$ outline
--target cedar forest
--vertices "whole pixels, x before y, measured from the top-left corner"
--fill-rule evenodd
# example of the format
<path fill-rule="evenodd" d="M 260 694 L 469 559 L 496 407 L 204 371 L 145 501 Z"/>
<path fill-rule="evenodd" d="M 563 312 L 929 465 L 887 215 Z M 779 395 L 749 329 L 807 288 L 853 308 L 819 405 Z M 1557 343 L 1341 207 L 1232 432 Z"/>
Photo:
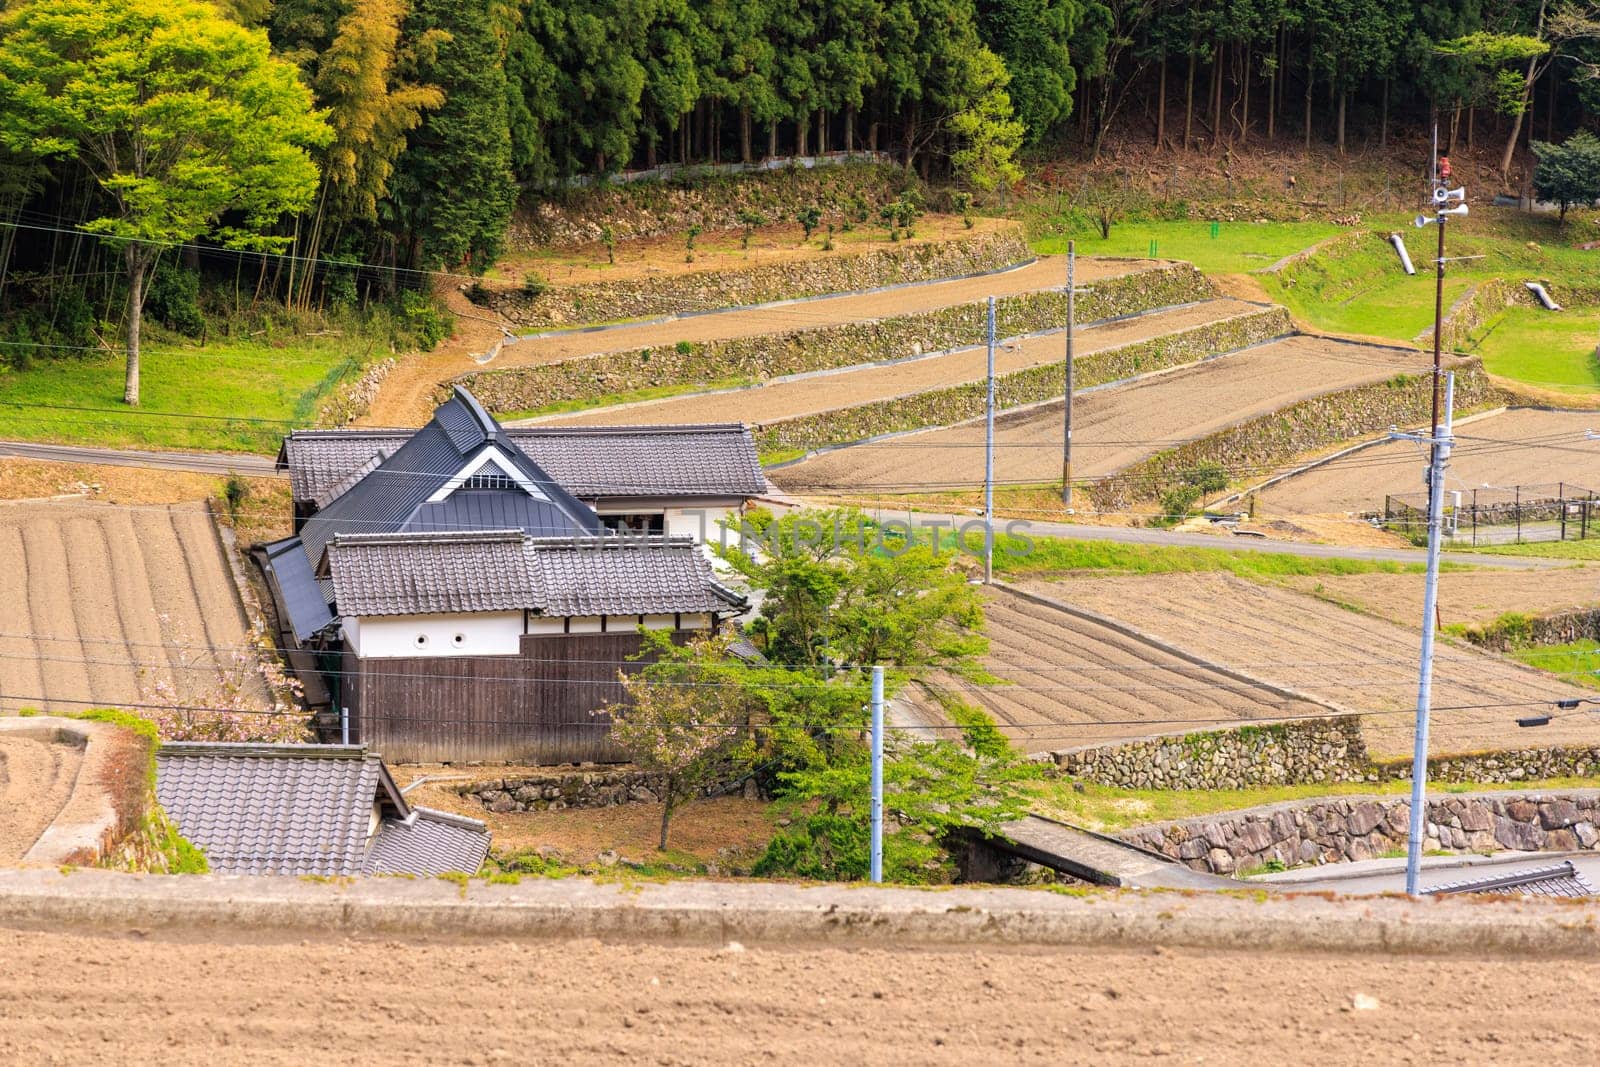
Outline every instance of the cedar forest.
<path fill-rule="evenodd" d="M 174 246 L 284 253 L 270 276 L 233 281 L 296 307 L 321 306 L 350 276 L 306 265 L 380 264 L 385 298 L 400 298 L 407 270 L 484 271 L 503 248 L 515 205 L 618 170 L 840 152 L 879 152 L 925 178 L 988 193 L 1019 180 L 1025 160 L 1098 156 L 1109 140 L 1139 140 L 1165 150 L 1246 151 L 1252 146 L 1383 146 L 1396 128 L 1418 129 L 1437 113 L 1446 140 L 1504 144 L 1503 182 L 1519 146 L 1566 139 L 1600 112 L 1600 7 L 1592 0 L 944 0 L 571 0 L 220 0 L 9 0 L 0 20 L 0 273 L 33 274 L 33 290 L 7 293 L 5 318 L 14 340 L 19 311 L 56 277 L 76 278 L 73 300 L 141 307 L 157 249 Z M 25 326 L 39 348 L 83 340 L 60 333 L 62 294 L 52 290 L 52 323 Z M 129 365 L 137 365 L 138 312 L 128 327 Z M 85 254 L 81 230 L 101 235 Z"/>

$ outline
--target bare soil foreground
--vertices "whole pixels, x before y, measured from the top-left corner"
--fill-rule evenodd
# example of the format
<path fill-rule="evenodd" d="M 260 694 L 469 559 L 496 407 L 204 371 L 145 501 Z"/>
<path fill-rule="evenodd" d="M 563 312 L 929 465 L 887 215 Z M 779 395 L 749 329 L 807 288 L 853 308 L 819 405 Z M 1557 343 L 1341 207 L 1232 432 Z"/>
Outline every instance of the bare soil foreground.
<path fill-rule="evenodd" d="M 986 377 L 986 349 L 974 347 L 947 354 L 778 381 L 732 392 L 688 396 L 629 405 L 624 409 L 601 409 L 537 420 L 556 424 L 679 423 L 726 421 L 733 417 L 755 425 L 977 381 Z M 1074 342 L 1079 357 L 1262 310 L 1257 306 L 1234 300 L 1215 300 L 1118 320 L 1082 330 Z M 1063 339 L 1055 335 L 1007 342 L 996 355 L 996 373 L 1002 375 L 1063 359 Z"/>
<path fill-rule="evenodd" d="M 48 743 L 33 739 L 0 735 L 0 866 L 16 866 L 70 798 L 82 760 L 82 751 L 73 745 Z"/>
<path fill-rule="evenodd" d="M 1197 365 L 1082 395 L 1074 405 L 1074 477 L 1093 477 L 1114 473 L 1165 447 L 1197 438 L 1318 395 L 1424 369 L 1427 361 L 1422 354 L 1299 336 L 1255 347 Z M 984 479 L 983 425 L 971 423 L 833 451 L 770 473 L 774 482 L 799 493 L 810 487 L 900 488 L 969 485 Z M 1056 404 L 1027 409 L 999 419 L 996 434 L 996 479 L 1001 482 L 1060 482 L 1063 410 Z"/>
<path fill-rule="evenodd" d="M 90 706 L 157 701 L 162 683 L 171 685 L 182 700 L 205 700 L 219 682 L 218 661 L 207 648 L 239 649 L 247 638 L 238 595 L 206 510 L 200 505 L 111 506 L 73 501 L 0 505 L 0 711 L 25 707 L 71 712 Z M 217 652 L 226 670 L 232 653 Z"/>
<path fill-rule="evenodd" d="M 1467 504 L 1473 489 L 1487 486 L 1507 490 L 1516 485 L 1549 485 L 1564 482 L 1600 493 L 1600 444 L 1585 443 L 1584 432 L 1600 423 L 1597 413 L 1526 410 L 1511 411 L 1458 426 L 1447 473 L 1446 490 L 1462 490 Z M 1258 495 L 1258 511 L 1290 515 L 1365 512 L 1381 512 L 1387 494 L 1405 495 L 1419 503 L 1426 491 L 1421 478 L 1428 458 L 1414 443 L 1390 442 L 1364 449 L 1272 486 Z M 1497 492 L 1496 503 L 1509 494 Z"/>
<path fill-rule="evenodd" d="M 1592 608 L 1600 604 L 1600 566 L 1517 572 L 1471 571 L 1441 573 L 1439 584 L 1439 616 L 1445 624 L 1487 624 L 1509 612 L 1537 615 Z M 1286 579 L 1291 587 L 1412 627 L 1418 625 L 1423 610 L 1424 576 L 1409 574 L 1364 574 Z"/>
<path fill-rule="evenodd" d="M 1175 656 L 1134 637 L 1003 590 L 993 590 L 986 608 L 986 632 L 992 645 L 983 666 L 1007 684 L 981 686 L 950 678 L 943 683 L 950 692 L 988 711 L 1011 740 L 1029 753 L 1194 729 L 1214 729 L 1222 722 L 1326 713 L 1321 705 L 1280 695 Z"/>
<path fill-rule="evenodd" d="M 1368 716 L 1362 726 L 1370 748 L 1376 756 L 1402 756 L 1411 753 L 1417 679 L 1418 631 L 1285 589 L 1217 573 L 1082 579 L 1027 584 L 1026 588 L 1134 623 L 1140 629 L 1212 661 Z M 1437 648 L 1433 691 L 1432 750 L 1439 755 L 1529 745 L 1600 744 L 1600 725 L 1590 713 L 1556 713 L 1547 702 L 1593 695 L 1559 679 L 1492 654 L 1446 642 Z M 1515 719 L 1543 711 L 1557 715 L 1553 722 L 1535 731 L 1517 727 Z"/>
<path fill-rule="evenodd" d="M 472 306 L 451 289 L 450 309 L 458 315 L 458 333 L 433 352 L 409 355 L 387 376 L 364 422 L 369 425 L 420 425 L 432 410 L 428 399 L 437 384 L 470 371 L 544 364 L 599 353 L 768 334 L 891 317 L 981 301 L 990 295 L 1003 296 L 1065 286 L 1065 257 L 1046 257 L 1014 270 L 981 278 L 927 283 L 876 293 L 828 297 L 772 307 L 730 310 L 669 321 L 616 326 L 589 332 L 570 332 L 511 343 L 489 364 L 475 361 L 501 334 L 493 312 Z M 1080 259 L 1076 270 L 1081 283 L 1156 267 L 1156 261 Z M 974 314 L 974 343 L 981 338 L 982 315 Z"/>
<path fill-rule="evenodd" d="M 1600 1008 L 1600 961 L 1322 955 L 1155 949 L 894 949 L 795 945 L 744 949 L 583 942 L 490 943 L 439 940 L 261 939 L 224 929 L 197 932 L 193 939 L 0 930 L 0 1060 L 15 1063 L 367 1064 L 389 1060 L 473 1064 L 511 1063 L 802 1064 L 1138 1063 L 1157 1056 L 1181 1063 L 1484 1063 L 1541 1065 L 1593 1059 L 1593 1019 Z"/>

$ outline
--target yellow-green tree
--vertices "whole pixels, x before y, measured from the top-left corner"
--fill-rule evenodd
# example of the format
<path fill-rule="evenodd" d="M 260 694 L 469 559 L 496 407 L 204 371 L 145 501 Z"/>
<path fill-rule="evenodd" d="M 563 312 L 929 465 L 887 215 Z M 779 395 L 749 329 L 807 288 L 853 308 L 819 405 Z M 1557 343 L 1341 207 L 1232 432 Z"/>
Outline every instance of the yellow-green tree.
<path fill-rule="evenodd" d="M 291 64 L 271 56 L 265 32 L 242 27 L 200 0 L 27 0 L 0 14 L 0 143 L 15 154 L 33 158 L 74 157 L 96 180 L 110 209 L 84 227 L 119 246 L 128 284 L 126 403 L 138 404 L 141 315 L 145 281 L 161 250 L 206 236 L 234 249 L 271 251 L 283 248 L 288 238 L 271 233 L 283 214 L 306 208 L 318 187 L 318 170 L 309 152 L 332 136 Z"/>

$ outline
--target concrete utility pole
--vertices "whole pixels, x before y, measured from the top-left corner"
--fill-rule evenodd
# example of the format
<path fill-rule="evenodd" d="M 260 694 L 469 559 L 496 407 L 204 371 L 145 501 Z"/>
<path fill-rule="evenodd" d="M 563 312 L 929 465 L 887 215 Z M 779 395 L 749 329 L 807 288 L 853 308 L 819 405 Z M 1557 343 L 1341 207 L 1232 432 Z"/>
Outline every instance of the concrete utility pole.
<path fill-rule="evenodd" d="M 987 382 L 984 510 L 985 528 L 984 561 L 984 584 L 992 584 L 993 575 L 994 521 L 993 497 L 995 474 L 995 412 L 996 302 L 992 295 L 987 302 Z"/>
<path fill-rule="evenodd" d="M 871 671 L 871 790 L 870 813 L 870 881 L 881 884 L 883 878 L 883 762 L 884 724 L 884 670 L 882 666 L 872 666 Z"/>
<path fill-rule="evenodd" d="M 1066 343 L 1064 377 L 1064 414 L 1063 481 L 1062 499 L 1066 511 L 1072 512 L 1072 432 L 1075 389 L 1075 298 L 1078 293 L 1092 291 L 1088 289 L 1078 289 L 1075 284 L 1075 241 L 1069 239 L 1067 257 L 1067 288 Z"/>
<path fill-rule="evenodd" d="M 1440 552 L 1443 535 L 1443 481 L 1452 442 L 1454 374 L 1447 376 L 1444 433 L 1431 436 L 1432 456 L 1429 471 L 1429 534 L 1422 639 L 1416 717 L 1412 787 L 1406 875 L 1406 893 L 1417 895 L 1420 863 L 1425 829 L 1426 789 L 1431 689 L 1437 617 L 1437 594 Z M 1417 441 L 1424 440 L 1419 435 L 1391 434 L 1392 438 Z"/>

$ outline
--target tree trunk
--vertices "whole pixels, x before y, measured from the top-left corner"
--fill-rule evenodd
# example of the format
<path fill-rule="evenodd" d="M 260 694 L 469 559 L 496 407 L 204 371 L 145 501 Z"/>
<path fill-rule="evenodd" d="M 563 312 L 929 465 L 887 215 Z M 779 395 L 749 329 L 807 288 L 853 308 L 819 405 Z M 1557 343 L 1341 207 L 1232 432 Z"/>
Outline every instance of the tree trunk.
<path fill-rule="evenodd" d="M 1475 108 L 1467 107 L 1467 148 L 1469 155 L 1473 152 L 1474 144 Z"/>
<path fill-rule="evenodd" d="M 1275 132 L 1275 118 L 1278 105 L 1277 99 L 1279 83 L 1278 78 L 1279 64 L 1278 60 L 1280 31 L 1275 29 L 1273 39 L 1272 64 L 1269 75 L 1267 110 L 1267 125 L 1266 136 L 1269 146 L 1273 140 Z"/>
<path fill-rule="evenodd" d="M 1514 117 L 1509 137 L 1502 155 L 1500 170 L 1502 184 L 1509 182 L 1509 172 L 1521 130 L 1525 114 L 1531 110 L 1531 93 L 1538 76 L 1538 56 L 1530 58 L 1521 97 L 1522 106 Z M 1541 3 L 1535 36 L 1542 39 L 1542 33 L 1546 10 L 1546 3 Z"/>
<path fill-rule="evenodd" d="M 779 120 L 775 118 L 770 122 L 768 129 L 768 141 L 767 158 L 776 158 L 778 154 Z"/>
<path fill-rule="evenodd" d="M 1389 124 L 1389 107 L 1390 79 L 1386 77 L 1383 82 L 1381 119 L 1380 128 L 1380 149 L 1387 149 L 1387 135 Z"/>
<path fill-rule="evenodd" d="M 1314 58 L 1314 48 L 1308 45 L 1307 77 L 1304 102 L 1304 142 L 1305 150 L 1308 154 L 1311 148 L 1312 130 L 1312 110 L 1314 86 L 1314 68 L 1312 62 Z"/>
<path fill-rule="evenodd" d="M 808 117 L 803 113 L 797 117 L 795 122 L 796 130 L 796 146 L 795 153 L 796 157 L 805 157 L 807 153 L 808 139 L 810 125 Z"/>
<path fill-rule="evenodd" d="M 855 128 L 857 115 L 855 106 L 851 105 L 846 108 L 844 123 L 844 150 L 847 154 L 855 152 Z"/>
<path fill-rule="evenodd" d="M 1449 129 L 1449 133 L 1444 154 L 1450 156 L 1455 155 L 1459 128 L 1460 102 L 1458 98 L 1457 105 L 1452 111 Z"/>
<path fill-rule="evenodd" d="M 1208 104 L 1210 115 L 1211 141 L 1214 146 L 1220 143 L 1221 124 L 1220 119 L 1222 47 L 1218 45 L 1213 58 Z"/>
<path fill-rule="evenodd" d="M 1186 88 L 1186 99 L 1183 148 L 1186 152 L 1191 145 L 1194 91 L 1195 67 L 1194 43 L 1192 40 L 1188 60 L 1188 66 Z"/>
<path fill-rule="evenodd" d="M 145 280 L 150 264 L 150 256 L 147 250 L 137 243 L 129 241 L 124 253 L 129 285 L 129 297 L 125 387 L 124 402 L 132 407 L 140 404 L 140 341 Z"/>
<path fill-rule="evenodd" d="M 1160 61 L 1158 85 L 1156 147 L 1161 150 L 1165 147 L 1166 135 L 1167 74 L 1168 64 L 1167 57 L 1163 54 Z"/>
<path fill-rule="evenodd" d="M 1241 112 L 1240 132 L 1241 144 L 1247 144 L 1250 120 L 1250 60 L 1251 56 L 1249 42 L 1241 44 L 1243 60 L 1240 84 Z"/>
<path fill-rule="evenodd" d="M 674 775 L 667 775 L 664 780 L 663 795 L 663 807 L 658 846 L 658 850 L 665 851 L 668 847 L 669 834 L 671 817 L 674 809 L 675 789 L 676 783 Z"/>
<path fill-rule="evenodd" d="M 817 150 L 819 155 L 825 155 L 828 150 L 827 134 L 828 130 L 828 117 L 826 111 L 819 108 L 816 113 L 817 127 Z"/>
<path fill-rule="evenodd" d="M 1338 97 L 1337 112 L 1337 145 L 1338 153 L 1342 156 L 1346 154 L 1346 117 L 1348 92 L 1341 92 Z"/>
<path fill-rule="evenodd" d="M 752 161 L 752 132 L 751 113 L 748 104 L 740 107 L 741 162 L 749 165 Z"/>
<path fill-rule="evenodd" d="M 878 141 L 879 123 L 875 121 L 869 124 L 868 131 L 868 151 L 875 154 L 878 150 Z"/>

